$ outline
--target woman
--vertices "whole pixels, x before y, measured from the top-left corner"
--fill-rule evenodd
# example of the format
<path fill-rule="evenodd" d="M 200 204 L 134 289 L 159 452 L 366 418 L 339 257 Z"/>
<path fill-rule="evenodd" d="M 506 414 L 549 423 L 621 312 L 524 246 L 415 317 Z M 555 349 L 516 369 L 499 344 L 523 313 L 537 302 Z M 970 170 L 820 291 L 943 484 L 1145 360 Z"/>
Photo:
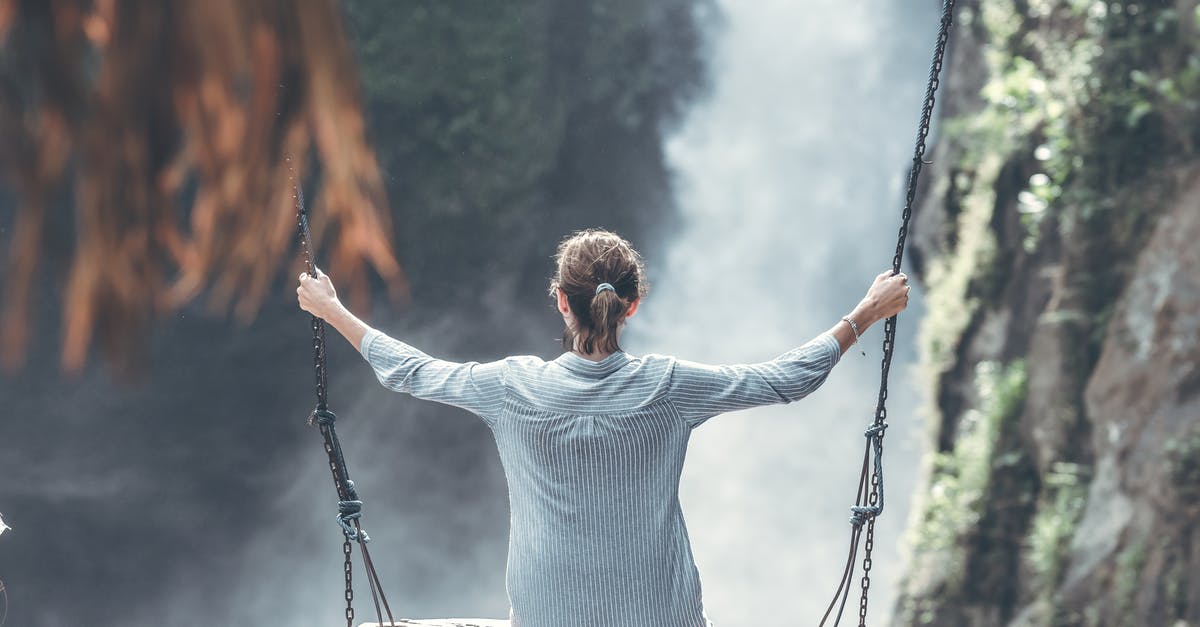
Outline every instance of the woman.
<path fill-rule="evenodd" d="M 738 409 L 799 400 L 819 387 L 840 357 L 869 326 L 906 308 L 908 288 L 906 275 L 879 274 L 858 306 L 828 331 L 768 362 L 714 367 L 661 355 L 630 356 L 619 347 L 624 321 L 634 314 L 648 289 L 640 256 L 623 237 L 593 228 L 570 235 L 559 246 L 550 290 L 565 323 L 564 353 L 549 363 L 535 356 L 516 356 L 488 363 L 453 363 L 435 358 L 369 327 L 341 305 L 327 276 L 301 274 L 297 293 L 301 308 L 326 320 L 360 351 L 384 386 L 419 397 L 462 407 L 478 415 L 493 432 L 509 486 L 511 521 L 506 581 L 512 627 L 612 626 L 645 627 L 711 627 L 702 603 L 700 583 L 678 498 L 678 486 L 690 431 L 713 416 Z"/>

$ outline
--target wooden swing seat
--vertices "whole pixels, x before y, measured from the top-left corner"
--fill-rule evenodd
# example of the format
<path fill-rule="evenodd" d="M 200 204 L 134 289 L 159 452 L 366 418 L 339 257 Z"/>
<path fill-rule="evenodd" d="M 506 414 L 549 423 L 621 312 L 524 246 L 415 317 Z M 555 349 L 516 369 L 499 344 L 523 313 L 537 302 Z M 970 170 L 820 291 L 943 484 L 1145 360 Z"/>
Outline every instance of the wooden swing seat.
<path fill-rule="evenodd" d="M 489 619 L 423 619 L 419 620 L 409 619 L 396 619 L 396 622 L 364 622 L 358 627 L 509 627 L 509 621 Z"/>

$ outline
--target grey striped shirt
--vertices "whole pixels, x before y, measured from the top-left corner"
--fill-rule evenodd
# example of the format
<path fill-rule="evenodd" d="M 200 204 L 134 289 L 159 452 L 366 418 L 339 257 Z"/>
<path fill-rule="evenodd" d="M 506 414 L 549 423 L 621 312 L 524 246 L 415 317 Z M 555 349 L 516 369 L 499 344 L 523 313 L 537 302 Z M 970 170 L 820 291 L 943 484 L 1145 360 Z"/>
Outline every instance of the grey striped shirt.
<path fill-rule="evenodd" d="M 690 431 L 715 415 L 744 408 L 795 401 L 818 389 L 840 357 L 840 345 L 827 333 L 766 363 L 709 366 L 658 354 L 635 357 L 620 351 L 596 362 L 567 351 L 549 363 L 535 356 L 515 356 L 488 363 L 456 363 L 437 359 L 372 328 L 363 338 L 360 350 L 382 384 L 393 390 L 467 409 L 482 418 L 494 435 L 508 484 L 511 517 L 506 581 L 512 627 L 705 627 L 711 624 L 703 608 L 700 582 L 677 492 Z"/>

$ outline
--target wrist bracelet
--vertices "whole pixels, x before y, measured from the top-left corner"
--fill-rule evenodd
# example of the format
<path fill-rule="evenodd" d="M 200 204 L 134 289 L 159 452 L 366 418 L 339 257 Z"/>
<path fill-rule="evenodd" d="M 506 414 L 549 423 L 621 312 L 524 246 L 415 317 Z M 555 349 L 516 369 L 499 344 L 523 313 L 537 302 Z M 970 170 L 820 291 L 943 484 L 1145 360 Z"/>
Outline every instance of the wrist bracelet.
<path fill-rule="evenodd" d="M 845 316 L 840 319 L 849 324 L 855 337 L 855 343 L 860 343 L 861 337 L 856 323 L 848 317 Z M 862 354 L 866 356 L 865 350 L 862 350 Z"/>

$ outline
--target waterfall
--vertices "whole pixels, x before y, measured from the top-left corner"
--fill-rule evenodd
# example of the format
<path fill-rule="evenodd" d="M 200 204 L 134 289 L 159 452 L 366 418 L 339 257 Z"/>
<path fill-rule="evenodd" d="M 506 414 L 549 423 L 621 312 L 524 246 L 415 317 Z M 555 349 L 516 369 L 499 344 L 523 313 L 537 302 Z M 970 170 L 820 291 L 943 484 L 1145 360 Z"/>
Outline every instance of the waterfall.
<path fill-rule="evenodd" d="M 668 142 L 667 154 L 674 173 L 683 226 L 662 246 L 666 255 L 648 261 L 652 289 L 628 334 L 632 352 L 659 352 L 713 364 L 767 360 L 829 328 L 857 303 L 875 275 L 890 266 L 902 206 L 903 180 L 911 154 L 937 16 L 935 3 L 918 3 L 769 0 L 720 3 L 720 19 L 713 35 L 712 91 Z M 756 409 L 717 417 L 695 430 L 684 471 L 680 494 L 710 617 L 721 627 L 780 623 L 815 624 L 832 594 L 845 559 L 850 528 L 847 522 L 863 445 L 863 429 L 872 418 L 879 379 L 881 322 L 864 337 L 865 358 L 857 346 L 846 354 L 820 391 L 796 404 Z M 901 567 L 901 543 L 922 445 L 915 374 L 915 332 L 922 308 L 918 289 L 902 318 L 891 380 L 885 458 L 887 510 L 877 523 L 871 609 L 874 624 L 890 612 Z"/>

